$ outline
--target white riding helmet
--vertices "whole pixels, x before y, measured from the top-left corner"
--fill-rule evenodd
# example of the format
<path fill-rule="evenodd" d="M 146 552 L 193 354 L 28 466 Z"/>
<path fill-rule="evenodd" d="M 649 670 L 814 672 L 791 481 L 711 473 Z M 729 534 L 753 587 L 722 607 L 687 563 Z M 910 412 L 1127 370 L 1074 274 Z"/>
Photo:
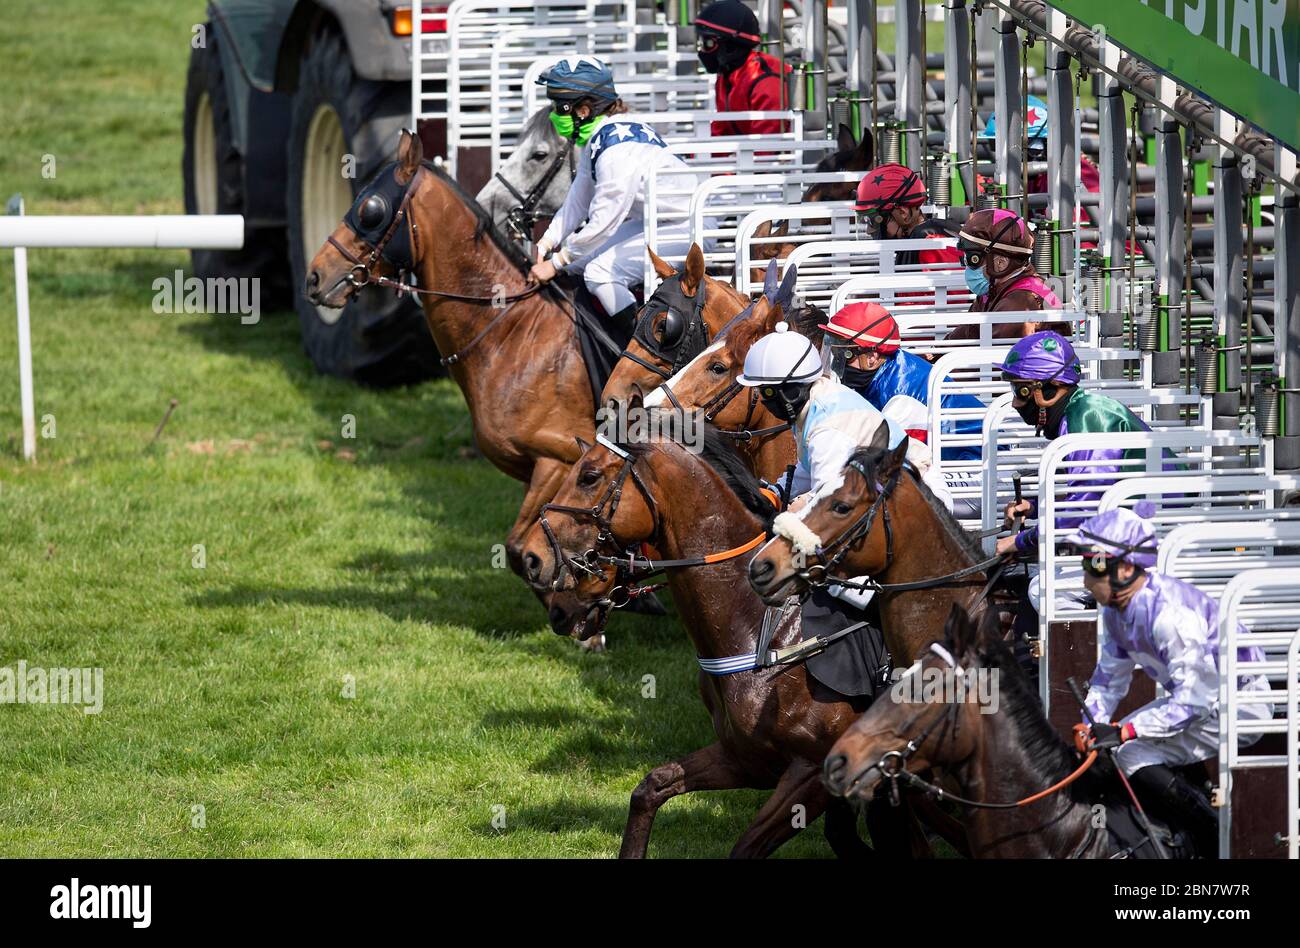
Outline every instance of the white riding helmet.
<path fill-rule="evenodd" d="M 790 383 L 808 384 L 823 375 L 823 364 L 820 352 L 808 337 L 789 331 L 788 323 L 780 322 L 773 332 L 759 339 L 750 349 L 745 359 L 743 371 L 735 380 L 743 386 L 752 387 Z"/>

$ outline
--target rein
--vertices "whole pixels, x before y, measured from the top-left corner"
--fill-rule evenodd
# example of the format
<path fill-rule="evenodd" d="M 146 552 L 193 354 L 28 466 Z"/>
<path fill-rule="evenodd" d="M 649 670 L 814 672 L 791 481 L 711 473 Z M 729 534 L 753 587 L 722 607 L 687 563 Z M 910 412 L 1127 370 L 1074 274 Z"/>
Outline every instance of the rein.
<path fill-rule="evenodd" d="M 555 158 L 542 177 L 527 193 L 523 194 L 499 171 L 494 175 L 519 203 L 507 213 L 506 225 L 519 241 L 531 241 L 534 227 L 543 216 L 536 213 L 537 205 L 567 158 L 571 181 L 576 175 L 576 169 L 573 145 L 572 141 L 567 141 L 565 150 L 557 152 Z"/>

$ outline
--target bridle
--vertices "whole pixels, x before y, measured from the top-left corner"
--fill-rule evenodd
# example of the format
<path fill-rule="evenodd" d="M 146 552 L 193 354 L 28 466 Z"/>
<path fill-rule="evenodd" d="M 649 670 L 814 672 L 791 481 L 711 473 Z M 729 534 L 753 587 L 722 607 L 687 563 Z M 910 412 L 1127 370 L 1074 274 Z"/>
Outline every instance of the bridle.
<path fill-rule="evenodd" d="M 868 590 L 886 593 L 964 585 L 961 581 L 970 576 L 988 571 L 989 575 L 979 599 L 983 599 L 991 592 L 1007 561 L 1007 555 L 998 554 L 970 566 L 938 576 L 901 583 L 881 583 L 869 577 L 863 582 L 830 576 L 854 548 L 859 548 L 869 535 L 878 516 L 882 519 L 885 536 L 886 552 L 884 565 L 878 572 L 882 575 L 888 571 L 894 559 L 893 530 L 888 502 L 906 465 L 901 465 L 893 473 L 885 485 L 876 484 L 876 496 L 870 507 L 830 542 L 818 546 L 816 554 L 821 561 L 807 567 L 797 575 L 808 584 L 816 586 L 833 585 L 851 589 Z M 867 484 L 874 482 L 863 464 L 855 458 L 846 465 L 859 473 Z"/>
<path fill-rule="evenodd" d="M 658 503 L 636 470 L 636 457 L 598 432 L 597 442 L 621 459 L 621 467 L 593 507 L 580 507 L 550 503 L 541 506 L 539 521 L 559 567 L 551 584 L 552 590 L 559 590 L 566 568 L 570 570 L 576 580 L 579 574 L 591 577 L 604 576 L 604 567 L 609 566 L 626 570 L 629 580 L 627 585 L 617 586 L 598 604 L 618 608 L 626 605 L 634 598 L 660 588 L 638 585 L 652 576 L 670 568 L 706 566 L 730 560 L 754 549 L 767 539 L 767 532 L 761 532 L 749 541 L 729 550 L 693 557 L 674 559 L 652 559 L 633 551 L 623 552 L 613 532 L 613 521 L 629 476 L 646 503 L 652 518 L 652 536 L 659 535 L 661 524 Z M 552 512 L 565 514 L 577 520 L 587 520 L 596 525 L 599 531 L 592 547 L 579 557 L 565 552 L 548 521 L 547 514 Z M 613 554 L 601 551 L 602 547 L 617 551 Z M 775 497 L 765 490 L 775 507 Z"/>
<path fill-rule="evenodd" d="M 558 152 L 543 175 L 526 194 L 521 193 L 499 170 L 494 176 L 519 203 L 508 211 L 505 225 L 515 239 L 521 241 L 531 241 L 535 225 L 545 216 L 537 213 L 536 208 L 567 158 L 571 181 L 576 177 L 575 154 L 572 141 L 567 141 L 564 150 Z"/>
<path fill-rule="evenodd" d="M 707 296 L 706 285 L 702 280 L 694 296 L 688 296 L 681 288 L 681 274 L 674 279 L 665 280 L 645 304 L 633 335 L 634 339 L 655 358 L 672 366 L 667 370 L 644 359 L 627 349 L 622 353 L 624 357 L 649 370 L 665 380 L 669 379 L 705 349 L 711 342 L 707 325 L 702 316 Z M 669 335 L 670 319 L 686 321 L 672 342 L 664 342 L 654 338 L 650 331 L 652 321 L 661 311 L 668 314 L 665 318 L 665 338 Z M 683 312 L 690 312 L 689 317 L 683 317 Z"/>
<path fill-rule="evenodd" d="M 378 240 L 368 242 L 351 220 L 354 216 L 355 204 L 343 221 L 363 243 L 368 243 L 371 248 L 364 260 L 348 250 L 331 233 L 326 240 L 353 266 L 344 280 L 357 289 L 370 285 L 393 288 L 399 295 L 404 293 L 478 305 L 490 305 L 500 310 L 465 347 L 449 356 L 439 359 L 445 367 L 458 362 L 485 337 L 511 310 L 512 304 L 536 295 L 543 289 L 544 283 L 533 284 L 516 294 L 473 296 L 417 287 L 407 279 L 420 255 L 417 224 L 410 212 L 410 203 L 422 175 L 428 173 L 427 166 L 421 165 L 404 188 L 395 213 Z M 398 274 L 396 279 L 376 273 L 375 269 L 382 260 L 393 266 Z M 394 162 L 379 175 L 379 187 L 370 190 L 377 191 L 386 186 L 386 176 L 397 166 Z M 402 253 L 390 253 L 388 244 L 396 238 L 401 239 Z M 356 204 L 372 196 L 363 192 Z"/>
<path fill-rule="evenodd" d="M 907 762 L 917 753 L 937 727 L 943 724 L 944 730 L 939 737 L 939 742 L 949 738 L 955 739 L 960 724 L 959 701 L 945 702 L 946 709 L 925 726 L 917 737 L 907 739 L 902 749 L 885 752 L 875 764 L 863 770 L 862 775 L 875 768 L 880 771 L 882 780 L 889 780 L 891 804 L 899 805 L 899 782 L 914 787 L 940 800 L 950 800 L 966 806 L 982 809 L 1006 810 L 1027 806 L 1054 794 L 1075 781 L 1092 766 L 1098 755 L 1097 750 L 1089 750 L 1084 760 L 1076 770 L 1050 787 L 1018 801 L 991 803 L 967 799 L 929 782 L 906 769 Z M 964 680 L 966 671 L 942 644 L 935 642 L 930 645 L 930 651 L 941 658 L 953 673 Z M 906 734 L 925 712 L 920 710 L 901 730 Z M 1074 856 L 1083 851 L 1093 841 L 1091 832 L 1083 844 L 1075 849 Z M 922 662 L 918 662 L 914 672 L 919 675 Z"/>

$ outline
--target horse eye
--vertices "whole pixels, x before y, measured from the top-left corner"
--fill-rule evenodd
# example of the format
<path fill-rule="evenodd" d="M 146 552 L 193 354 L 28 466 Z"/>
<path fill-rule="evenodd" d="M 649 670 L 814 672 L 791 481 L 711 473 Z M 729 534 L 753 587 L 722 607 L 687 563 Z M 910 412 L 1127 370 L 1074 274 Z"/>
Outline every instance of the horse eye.
<path fill-rule="evenodd" d="M 532 153 L 530 157 L 530 161 L 539 161 L 544 160 L 548 154 L 545 150 L 539 150 Z"/>
<path fill-rule="evenodd" d="M 850 513 L 852 508 L 846 502 L 838 501 L 833 504 L 833 511 L 837 514 L 842 515 L 846 515 Z"/>
<path fill-rule="evenodd" d="M 727 367 L 720 362 L 714 361 L 709 367 L 709 371 L 716 375 L 724 375 L 727 371 Z"/>
<path fill-rule="evenodd" d="M 579 482 L 581 486 L 587 487 L 594 486 L 601 478 L 601 472 L 598 470 L 590 470 L 583 473 L 580 477 Z"/>

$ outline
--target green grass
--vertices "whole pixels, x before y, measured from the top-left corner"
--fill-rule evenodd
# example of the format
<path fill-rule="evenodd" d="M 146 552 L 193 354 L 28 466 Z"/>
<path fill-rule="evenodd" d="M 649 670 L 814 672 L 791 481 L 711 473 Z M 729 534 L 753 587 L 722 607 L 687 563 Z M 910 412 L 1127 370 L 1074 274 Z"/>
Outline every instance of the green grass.
<path fill-rule="evenodd" d="M 445 381 L 396 392 L 373 393 L 315 375 L 302 352 L 293 314 L 269 314 L 247 327 L 234 318 L 153 314 L 151 282 L 189 264 L 178 252 L 37 250 L 29 253 L 38 416 L 53 415 L 55 437 L 40 439 L 36 465 L 22 462 L 9 253 L 0 254 L 0 372 L 8 393 L 0 407 L 0 663 L 104 668 L 105 708 L 98 716 L 60 705 L 0 705 L 0 856 L 611 856 L 617 851 L 630 791 L 649 769 L 714 739 L 696 689 L 692 652 L 675 620 L 617 616 L 606 655 L 585 654 L 550 632 L 535 599 L 491 557 L 513 519 L 523 489 L 481 460 L 466 457 L 471 432 L 460 391 Z M 57 17 L 8 18 L 0 41 L 6 76 L 6 143 L 0 150 L 0 197 L 22 190 L 30 213 L 180 213 L 181 100 L 191 24 L 202 16 L 202 2 L 69 0 Z M 655 825 L 651 856 L 723 856 L 766 796 L 741 791 L 692 795 L 669 802 Z M 782 855 L 830 855 L 816 827 L 782 849 Z M 172 397 L 180 403 L 154 448 L 148 442 Z M 343 414 L 356 416 L 356 440 L 340 437 Z M 645 674 L 657 676 L 657 698 L 640 697 Z M 57 156 L 57 178 L 41 177 L 44 154 Z M 206 569 L 191 565 L 195 543 L 206 549 Z M 190 825 L 194 805 L 205 810 L 206 827 Z M 505 829 L 491 825 L 496 806 L 504 807 Z M 350 674 L 356 697 L 340 696 Z"/>

